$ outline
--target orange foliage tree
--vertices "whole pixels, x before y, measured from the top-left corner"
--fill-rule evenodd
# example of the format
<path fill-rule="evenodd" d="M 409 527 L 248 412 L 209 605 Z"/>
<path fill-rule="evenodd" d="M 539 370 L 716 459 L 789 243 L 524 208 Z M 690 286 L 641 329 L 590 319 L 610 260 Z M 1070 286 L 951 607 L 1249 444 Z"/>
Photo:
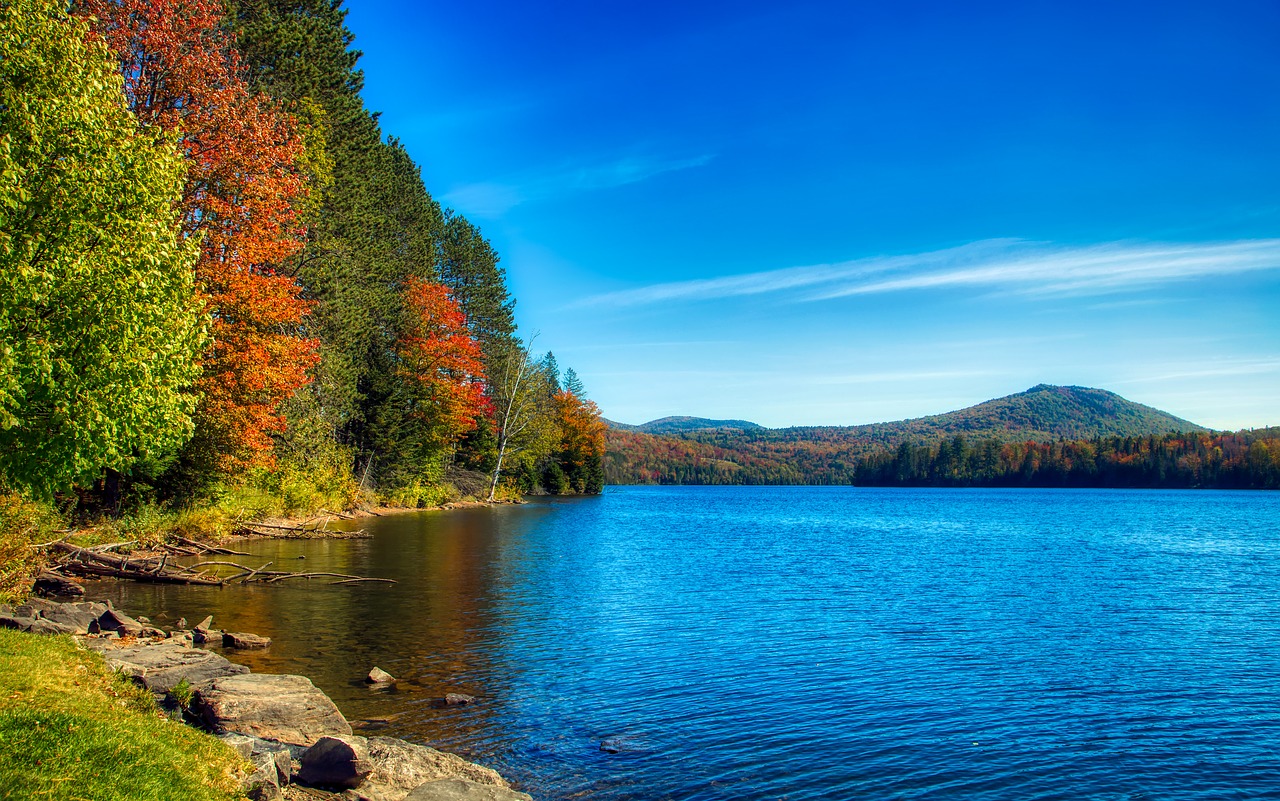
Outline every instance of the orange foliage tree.
<path fill-rule="evenodd" d="M 557 460 L 573 491 L 579 493 L 598 493 L 603 489 L 604 478 L 602 462 L 605 454 L 606 425 L 603 420 L 598 406 L 592 401 L 580 398 L 567 389 L 556 393 L 555 400 L 561 434 L 561 440 Z"/>
<path fill-rule="evenodd" d="M 466 316 L 444 285 L 412 277 L 405 288 L 406 325 L 396 349 L 399 362 L 397 373 L 408 385 L 404 403 L 406 416 L 415 422 L 419 432 L 415 445 L 433 452 L 452 448 L 462 437 L 476 428 L 478 421 L 491 410 L 485 393 L 483 361 L 479 344 L 469 333 Z"/>
<path fill-rule="evenodd" d="M 267 96 L 250 92 L 239 56 L 222 24 L 223 8 L 219 0 L 80 0 L 77 7 L 120 60 L 127 98 L 140 123 L 176 133 L 188 164 L 182 203 L 183 234 L 200 237 L 201 255 L 194 274 L 213 322 L 213 343 L 204 355 L 196 433 L 210 467 L 228 472 L 271 463 L 272 432 L 284 429 L 280 404 L 308 382 L 310 368 L 316 365 L 318 342 L 301 334 L 308 305 L 297 282 L 277 270 L 302 249 L 304 234 L 297 215 L 308 188 L 302 171 L 303 141 L 296 120 Z"/>

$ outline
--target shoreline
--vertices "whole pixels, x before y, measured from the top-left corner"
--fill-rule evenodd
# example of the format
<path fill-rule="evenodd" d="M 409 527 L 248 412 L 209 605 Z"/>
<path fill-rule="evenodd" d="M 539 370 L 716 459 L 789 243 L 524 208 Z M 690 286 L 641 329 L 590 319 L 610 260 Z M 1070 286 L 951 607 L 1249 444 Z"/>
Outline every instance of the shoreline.
<path fill-rule="evenodd" d="M 255 672 L 227 658 L 242 649 L 268 646 L 271 641 L 249 634 L 211 629 L 211 616 L 189 631 L 183 625 L 166 631 L 116 610 L 110 600 L 96 601 L 58 596 L 57 601 L 32 594 L 22 605 L 0 605 L 0 627 L 40 634 L 68 634 L 82 650 L 97 653 L 111 670 L 152 693 L 161 715 L 223 741 L 250 763 L 251 769 L 242 780 L 242 792 L 255 801 L 328 798 L 364 801 L 428 801 L 439 798 L 533 801 L 530 796 L 514 789 L 498 772 L 455 755 L 401 739 L 358 734 L 333 701 L 306 676 Z M 373 667 L 367 680 L 374 687 L 394 687 L 395 679 Z M 441 699 L 451 705 L 475 702 L 468 696 Z"/>

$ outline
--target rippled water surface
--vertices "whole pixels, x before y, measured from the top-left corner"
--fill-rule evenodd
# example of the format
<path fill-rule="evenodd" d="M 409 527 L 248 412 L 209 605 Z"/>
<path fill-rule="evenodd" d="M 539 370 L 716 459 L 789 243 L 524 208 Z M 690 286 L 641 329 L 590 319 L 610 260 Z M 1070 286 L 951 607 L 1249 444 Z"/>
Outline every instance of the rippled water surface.
<path fill-rule="evenodd" d="M 393 577 L 398 585 L 286 586 L 217 589 L 100 584 L 97 592 L 160 623 L 212 613 L 218 626 L 272 636 L 270 651 L 235 656 L 257 670 L 309 674 L 366 733 L 386 733 L 460 752 L 498 769 L 539 799 L 1211 799 L 1280 797 L 1280 494 L 1201 492 L 912 490 L 906 489 L 625 487 L 596 498 L 535 501 L 525 506 L 426 513 L 361 521 L 376 536 L 369 540 L 252 542 L 242 562 Z M 394 692 L 370 690 L 360 680 L 375 663 L 402 679 Z M 450 690 L 475 694 L 473 707 L 437 708 L 431 702 Z"/>

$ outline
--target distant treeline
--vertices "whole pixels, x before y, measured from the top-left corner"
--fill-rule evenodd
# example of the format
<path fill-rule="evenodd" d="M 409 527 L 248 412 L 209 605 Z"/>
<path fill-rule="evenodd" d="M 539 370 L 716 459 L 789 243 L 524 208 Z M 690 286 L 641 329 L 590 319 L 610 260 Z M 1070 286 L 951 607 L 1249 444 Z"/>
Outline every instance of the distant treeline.
<path fill-rule="evenodd" d="M 610 484 L 713 484 L 736 485 L 781 484 L 972 487 L 1070 487 L 1280 489 L 1280 428 L 1232 433 L 1192 433 L 1050 441 L 1003 442 L 995 438 L 967 439 L 960 434 L 929 443 L 902 442 L 897 447 L 869 446 L 864 449 L 823 447 L 821 443 L 768 443 L 718 434 L 715 443 L 690 439 L 610 431 L 605 475 Z"/>

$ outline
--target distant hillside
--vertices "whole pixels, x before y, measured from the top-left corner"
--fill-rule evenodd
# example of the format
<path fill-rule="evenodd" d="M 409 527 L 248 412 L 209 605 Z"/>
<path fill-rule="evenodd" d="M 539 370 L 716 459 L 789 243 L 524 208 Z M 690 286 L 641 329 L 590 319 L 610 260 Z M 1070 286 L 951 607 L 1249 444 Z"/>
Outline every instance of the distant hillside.
<path fill-rule="evenodd" d="M 1201 426 L 1101 389 L 1039 385 L 1027 391 L 944 414 L 896 422 L 844 427 L 799 427 L 771 430 L 745 421 L 721 421 L 682 417 L 663 418 L 640 426 L 610 429 L 605 470 L 609 483 L 775 483 L 846 484 L 866 480 L 873 463 L 884 469 L 886 454 L 902 446 L 939 450 L 949 460 L 958 448 L 966 459 L 974 443 L 982 443 L 988 463 L 997 457 L 991 451 L 1009 443 L 1081 441 L 1107 437 L 1131 438 L 1180 432 L 1206 432 Z"/>
<path fill-rule="evenodd" d="M 634 426 L 609 422 L 614 427 L 657 435 L 680 434 L 698 431 L 723 430 L 762 430 L 763 427 L 753 422 L 741 420 L 717 420 L 686 416 L 669 416 Z"/>
<path fill-rule="evenodd" d="M 1003 441 L 1024 440 L 1041 441 L 1060 438 L 1074 440 L 1105 436 L 1131 436 L 1177 432 L 1205 431 L 1204 427 L 1154 408 L 1128 400 L 1112 392 L 1093 388 L 1040 384 L 1026 391 L 948 413 L 901 421 L 846 427 L 800 427 L 778 430 L 779 439 L 843 439 L 890 445 L 906 440 L 932 441 L 940 437 L 962 434 L 968 437 L 995 438 Z"/>

